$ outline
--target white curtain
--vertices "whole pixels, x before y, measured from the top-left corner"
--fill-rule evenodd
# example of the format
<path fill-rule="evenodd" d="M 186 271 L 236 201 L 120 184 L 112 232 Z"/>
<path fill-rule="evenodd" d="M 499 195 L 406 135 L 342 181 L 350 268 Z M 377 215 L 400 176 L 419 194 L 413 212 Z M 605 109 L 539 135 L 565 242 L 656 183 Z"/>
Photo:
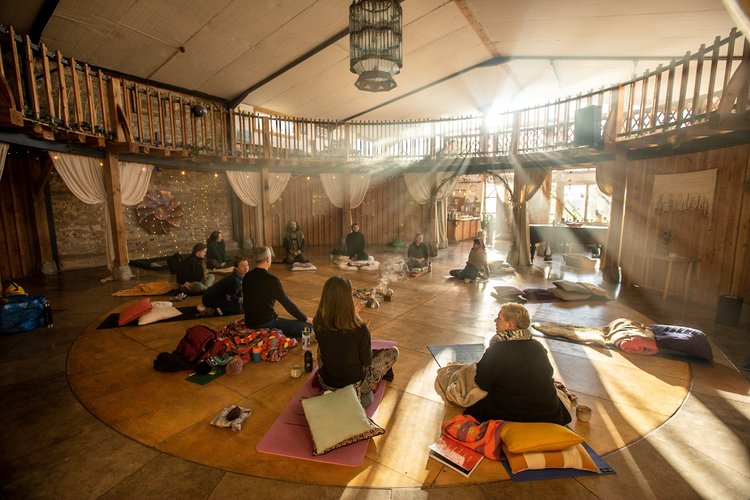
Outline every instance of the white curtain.
<path fill-rule="evenodd" d="M 9 148 L 9 144 L 5 143 L 0 143 L 0 179 L 2 179 L 2 175 L 4 170 L 4 166 L 7 154 Z"/>
<path fill-rule="evenodd" d="M 260 172 L 235 171 L 227 171 L 226 174 L 234 192 L 240 199 L 244 203 L 252 207 L 256 207 L 260 204 L 262 191 Z M 276 202 L 280 197 L 287 185 L 291 175 L 290 173 L 274 173 L 269 176 L 269 199 L 270 203 Z"/>
<path fill-rule="evenodd" d="M 433 226 L 431 231 L 435 242 L 440 248 L 446 248 L 448 245 L 447 234 L 447 221 L 446 198 L 454 189 L 460 177 L 449 172 L 441 172 L 437 174 L 437 184 L 439 188 L 434 194 L 435 205 L 431 207 L 432 213 Z M 432 179 L 433 173 L 405 173 L 404 178 L 409 192 L 413 199 L 419 204 L 424 204 L 429 202 L 433 193 Z M 453 176 L 450 180 L 446 180 L 446 178 Z"/>
<path fill-rule="evenodd" d="M 111 270 L 114 260 L 114 246 L 112 238 L 112 230 L 106 198 L 107 194 L 104 185 L 102 161 L 96 158 L 61 153 L 51 155 L 57 171 L 67 186 L 78 199 L 87 204 L 104 204 L 105 243 L 107 267 Z M 122 204 L 129 206 L 135 205 L 141 201 L 147 190 L 153 168 L 151 165 L 125 162 L 119 163 L 121 179 L 120 184 L 122 196 Z"/>
<path fill-rule="evenodd" d="M 320 174 L 320 178 L 323 189 L 328 199 L 336 207 L 341 209 L 344 205 L 344 194 L 345 190 L 344 181 L 345 175 L 341 174 Z M 349 201 L 352 209 L 357 208 L 363 202 L 370 184 L 370 173 L 354 173 L 349 175 Z"/>
<path fill-rule="evenodd" d="M 407 188 L 414 201 L 420 205 L 428 202 L 430 198 L 432 189 L 431 182 L 432 174 L 428 173 L 405 173 L 404 178 Z"/>

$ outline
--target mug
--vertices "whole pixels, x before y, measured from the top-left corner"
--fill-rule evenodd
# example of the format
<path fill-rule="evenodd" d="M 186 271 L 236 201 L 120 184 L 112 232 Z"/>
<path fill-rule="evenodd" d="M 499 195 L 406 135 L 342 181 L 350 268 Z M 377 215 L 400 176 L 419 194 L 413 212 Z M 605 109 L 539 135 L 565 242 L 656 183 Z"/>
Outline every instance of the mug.
<path fill-rule="evenodd" d="M 576 416 L 578 421 L 585 422 L 589 422 L 591 418 L 592 411 L 590 407 L 583 405 L 578 405 L 576 408 Z"/>
<path fill-rule="evenodd" d="M 302 369 L 301 365 L 297 364 L 295 364 L 291 366 L 291 368 L 290 373 L 292 378 L 299 378 L 302 374 Z"/>

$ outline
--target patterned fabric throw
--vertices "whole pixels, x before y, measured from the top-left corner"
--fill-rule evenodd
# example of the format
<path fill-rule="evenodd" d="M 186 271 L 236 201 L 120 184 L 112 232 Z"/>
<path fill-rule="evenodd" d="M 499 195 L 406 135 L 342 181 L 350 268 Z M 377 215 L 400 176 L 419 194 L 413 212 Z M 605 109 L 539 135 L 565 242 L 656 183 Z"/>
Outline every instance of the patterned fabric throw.
<path fill-rule="evenodd" d="M 490 420 L 480 424 L 477 420 L 470 416 L 466 415 L 458 415 L 447 422 L 443 427 L 443 434 L 447 437 L 461 444 L 482 454 L 486 457 L 493 460 L 500 460 L 503 454 L 501 447 L 502 442 L 501 431 L 506 422 L 501 420 Z"/>
<path fill-rule="evenodd" d="M 253 347 L 261 347 L 261 359 L 272 362 L 277 362 L 288 353 L 289 349 L 295 347 L 299 342 L 295 339 L 286 337 L 279 329 L 252 329 L 245 327 L 244 318 L 228 324 L 219 331 L 220 340 L 226 347 L 226 352 L 232 355 L 239 356 L 243 363 L 247 363 L 252 357 Z"/>

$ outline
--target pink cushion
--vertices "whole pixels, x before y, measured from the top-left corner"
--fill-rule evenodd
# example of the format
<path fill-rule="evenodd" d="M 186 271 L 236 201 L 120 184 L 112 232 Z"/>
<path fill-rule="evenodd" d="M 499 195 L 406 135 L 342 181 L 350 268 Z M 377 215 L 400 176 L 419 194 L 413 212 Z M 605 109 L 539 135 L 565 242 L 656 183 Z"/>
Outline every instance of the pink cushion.
<path fill-rule="evenodd" d="M 128 306 L 120 312 L 118 323 L 119 326 L 123 326 L 137 319 L 151 310 L 152 308 L 151 302 L 149 298 L 144 298 Z"/>

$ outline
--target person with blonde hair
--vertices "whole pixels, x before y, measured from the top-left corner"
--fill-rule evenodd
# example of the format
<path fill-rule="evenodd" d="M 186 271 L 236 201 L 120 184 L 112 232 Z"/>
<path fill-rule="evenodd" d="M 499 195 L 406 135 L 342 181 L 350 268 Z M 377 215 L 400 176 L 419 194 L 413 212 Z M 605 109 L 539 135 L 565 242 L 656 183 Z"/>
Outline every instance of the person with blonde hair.
<path fill-rule="evenodd" d="M 553 368 L 541 343 L 533 339 L 529 330 L 530 318 L 525 306 L 508 302 L 503 304 L 495 320 L 496 332 L 482 358 L 476 365 L 475 383 L 478 387 L 487 392 L 486 396 L 467 408 L 463 413 L 473 417 L 480 422 L 491 420 L 503 420 L 521 422 L 546 422 L 564 425 L 571 421 L 569 397 L 556 387 L 553 377 Z"/>
<path fill-rule="evenodd" d="M 392 368 L 400 355 L 396 346 L 374 351 L 371 347 L 371 336 L 367 325 L 358 314 L 351 282 L 343 276 L 332 276 L 324 285 L 319 305 L 313 321 L 313 326 L 318 344 L 318 378 L 323 389 L 338 389 L 353 384 L 363 406 L 367 408 L 372 400 L 374 391 L 382 378 L 392 380 Z"/>

